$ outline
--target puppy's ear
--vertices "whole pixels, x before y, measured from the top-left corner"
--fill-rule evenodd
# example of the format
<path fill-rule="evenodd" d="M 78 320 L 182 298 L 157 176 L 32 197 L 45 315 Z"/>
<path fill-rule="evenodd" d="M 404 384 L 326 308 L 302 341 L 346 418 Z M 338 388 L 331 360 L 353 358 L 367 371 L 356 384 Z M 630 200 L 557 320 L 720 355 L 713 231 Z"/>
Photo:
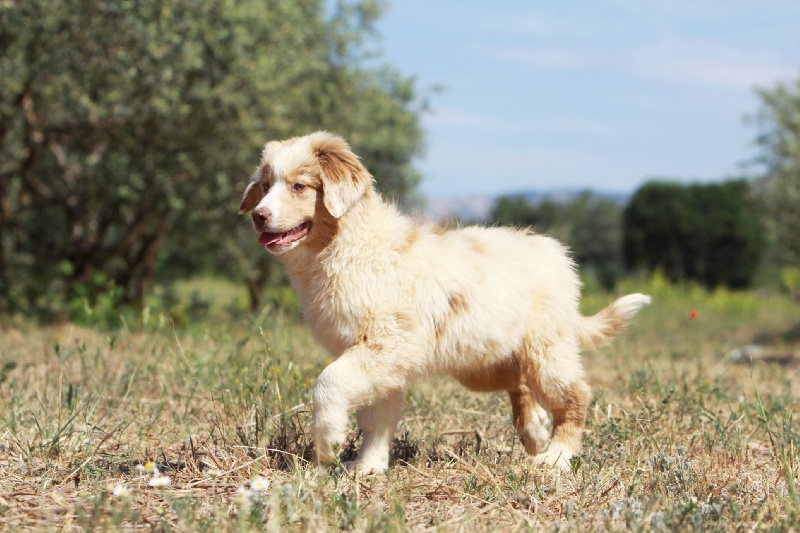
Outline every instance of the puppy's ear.
<path fill-rule="evenodd" d="M 245 189 L 239 209 L 239 213 L 242 214 L 246 213 L 254 209 L 263 196 L 263 192 L 262 187 L 259 181 L 251 181 Z"/>
<path fill-rule="evenodd" d="M 256 170 L 244 192 L 242 200 L 239 209 L 240 214 L 246 213 L 254 209 L 264 196 L 264 180 L 272 169 L 267 165 L 262 163 L 262 166 Z"/>
<path fill-rule="evenodd" d="M 318 132 L 312 135 L 311 149 L 319 164 L 322 172 L 323 196 L 323 203 L 333 217 L 339 218 L 351 208 L 363 195 L 372 183 L 372 176 L 361 163 L 359 158 L 350 149 L 347 143 L 339 137 L 325 132 Z"/>

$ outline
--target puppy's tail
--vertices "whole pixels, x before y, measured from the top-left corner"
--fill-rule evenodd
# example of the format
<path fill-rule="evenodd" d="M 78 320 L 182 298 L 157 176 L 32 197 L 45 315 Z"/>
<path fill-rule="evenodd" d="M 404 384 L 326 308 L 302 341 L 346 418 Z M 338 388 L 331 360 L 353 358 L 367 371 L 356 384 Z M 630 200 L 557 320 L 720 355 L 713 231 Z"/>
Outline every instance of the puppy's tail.
<path fill-rule="evenodd" d="M 582 345 L 587 347 L 600 345 L 610 340 L 625 327 L 640 309 L 651 302 L 651 297 L 643 294 L 636 293 L 620 297 L 607 307 L 591 317 L 583 317 L 578 330 L 578 334 Z"/>

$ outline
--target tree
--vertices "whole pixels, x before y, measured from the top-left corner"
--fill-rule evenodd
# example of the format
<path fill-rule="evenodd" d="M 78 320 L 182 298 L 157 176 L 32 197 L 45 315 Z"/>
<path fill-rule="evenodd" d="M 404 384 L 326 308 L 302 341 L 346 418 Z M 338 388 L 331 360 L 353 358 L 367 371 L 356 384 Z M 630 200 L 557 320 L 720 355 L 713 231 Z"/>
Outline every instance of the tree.
<path fill-rule="evenodd" d="M 547 200 L 538 205 L 532 203 L 522 195 L 503 196 L 498 199 L 489 216 L 490 222 L 497 225 L 536 228 L 540 231 L 546 231 L 555 225 L 555 212 L 557 208 L 555 203 Z"/>
<path fill-rule="evenodd" d="M 769 224 L 777 240 L 779 258 L 782 263 L 790 265 L 800 265 L 800 192 L 800 78 L 792 84 L 778 84 L 773 89 L 759 91 L 762 104 L 757 120 L 762 131 L 756 140 L 761 149 L 760 161 L 764 166 L 764 176 L 761 182 L 763 197 L 769 217 Z"/>
<path fill-rule="evenodd" d="M 626 267 L 633 270 L 642 268 L 650 270 L 661 269 L 673 281 L 688 279 L 699 281 L 709 287 L 724 285 L 732 287 L 746 287 L 753 278 L 764 246 L 764 231 L 762 218 L 757 208 L 748 182 L 740 179 L 721 183 L 684 185 L 676 182 L 651 182 L 644 185 L 635 193 L 623 214 L 624 255 Z"/>
<path fill-rule="evenodd" d="M 155 278 L 211 269 L 247 279 L 255 300 L 269 273 L 267 254 L 253 254 L 251 235 L 247 235 L 250 251 L 244 255 L 234 241 L 246 239 L 245 225 L 236 214 L 239 197 L 266 141 L 328 128 L 349 137 L 369 167 L 377 169 L 378 187 L 401 202 L 412 197 L 419 178 L 411 163 L 423 144 L 413 80 L 375 62 L 366 46 L 381 8 L 377 2 L 340 3 L 332 16 L 326 15 L 327 2 L 316 0 L 283 1 L 277 0 L 166 0 L 162 2 L 85 0 L 13 0 L 0 3 L 0 196 L 0 308 L 42 309 L 79 293 L 91 296 L 117 286 L 123 301 L 139 303 Z"/>

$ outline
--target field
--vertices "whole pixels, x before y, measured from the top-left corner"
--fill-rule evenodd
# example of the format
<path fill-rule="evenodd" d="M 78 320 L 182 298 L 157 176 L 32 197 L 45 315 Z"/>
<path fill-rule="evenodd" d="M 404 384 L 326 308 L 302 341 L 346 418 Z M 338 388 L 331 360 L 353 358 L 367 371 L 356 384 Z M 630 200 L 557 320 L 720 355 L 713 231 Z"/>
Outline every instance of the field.
<path fill-rule="evenodd" d="M 800 361 L 800 305 L 777 293 L 731 292 L 672 286 L 656 278 L 626 282 L 619 292 L 648 291 L 655 300 L 613 344 L 583 356 L 593 394 L 581 455 L 564 474 L 533 467 L 514 435 L 507 396 L 470 393 L 446 378 L 421 383 L 406 392 L 403 421 L 393 447 L 393 467 L 384 474 L 353 478 L 336 469 L 320 475 L 311 465 L 310 390 L 328 359 L 298 318 L 273 309 L 253 318 L 218 299 L 226 291 L 210 282 L 183 289 L 211 300 L 204 319 L 193 318 L 186 301 L 170 316 L 151 310 L 117 328 L 101 329 L 69 324 L 41 327 L 14 316 L 0 322 L 0 524 L 3 529 L 38 530 L 118 529 L 179 530 L 407 530 L 466 531 L 527 530 L 674 530 L 800 529 L 800 496 L 797 485 L 800 434 L 794 422 L 800 393 L 794 386 Z M 584 312 L 593 313 L 608 303 L 614 296 L 591 291 L 584 300 Z M 763 345 L 752 357 L 731 357 L 731 351 L 753 344 Z M 359 445 L 354 421 L 352 439 L 342 452 L 348 457 Z"/>

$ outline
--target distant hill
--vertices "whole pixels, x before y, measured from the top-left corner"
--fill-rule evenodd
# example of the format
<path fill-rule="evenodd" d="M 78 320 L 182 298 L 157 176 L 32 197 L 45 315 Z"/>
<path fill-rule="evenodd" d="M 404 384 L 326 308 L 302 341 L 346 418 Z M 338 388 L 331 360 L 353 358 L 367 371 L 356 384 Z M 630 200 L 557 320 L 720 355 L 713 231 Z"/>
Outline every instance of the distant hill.
<path fill-rule="evenodd" d="M 428 198 L 427 205 L 424 213 L 427 218 L 434 220 L 445 220 L 453 217 L 457 217 L 467 221 L 483 221 L 487 219 L 498 198 L 502 196 L 523 196 L 530 202 L 535 204 L 548 199 L 558 202 L 567 202 L 588 191 L 595 197 L 612 200 L 620 204 L 626 204 L 631 196 L 631 192 L 592 190 L 584 188 L 552 188 L 548 189 L 509 192 L 499 195 L 472 195 L 437 197 Z"/>
<path fill-rule="evenodd" d="M 426 218 L 437 221 L 443 221 L 455 217 L 468 221 L 482 221 L 486 220 L 496 201 L 496 197 L 488 195 L 469 195 L 465 196 L 436 197 L 428 199 L 424 214 Z"/>

